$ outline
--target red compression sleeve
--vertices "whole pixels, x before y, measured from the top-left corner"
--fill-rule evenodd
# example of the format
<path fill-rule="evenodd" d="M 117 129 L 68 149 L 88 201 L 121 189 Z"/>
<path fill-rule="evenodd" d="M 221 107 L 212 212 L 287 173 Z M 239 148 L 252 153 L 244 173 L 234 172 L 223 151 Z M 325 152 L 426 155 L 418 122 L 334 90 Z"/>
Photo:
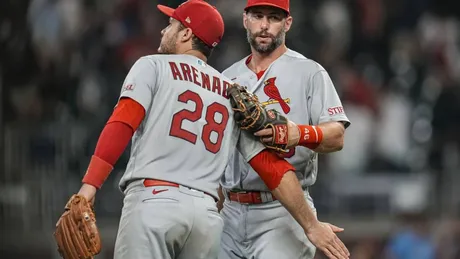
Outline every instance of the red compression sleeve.
<path fill-rule="evenodd" d="M 121 99 L 100 135 L 94 154 L 92 157 L 85 175 L 82 182 L 95 186 L 96 188 L 100 188 L 112 170 L 114 165 L 124 151 L 130 140 L 133 134 L 137 130 L 145 115 L 144 108 L 137 102 L 129 98 Z"/>
<path fill-rule="evenodd" d="M 300 136 L 298 145 L 299 145 L 312 149 L 314 149 L 318 147 L 322 141 L 323 137 L 323 133 L 320 127 L 319 126 L 303 125 L 298 125 L 300 133 Z"/>
<path fill-rule="evenodd" d="M 264 150 L 250 160 L 249 163 L 254 170 L 258 173 L 261 178 L 265 183 L 270 190 L 276 189 L 279 185 L 285 173 L 289 171 L 295 171 L 295 169 L 290 163 L 283 159 L 279 157 L 275 154 L 267 150 Z"/>

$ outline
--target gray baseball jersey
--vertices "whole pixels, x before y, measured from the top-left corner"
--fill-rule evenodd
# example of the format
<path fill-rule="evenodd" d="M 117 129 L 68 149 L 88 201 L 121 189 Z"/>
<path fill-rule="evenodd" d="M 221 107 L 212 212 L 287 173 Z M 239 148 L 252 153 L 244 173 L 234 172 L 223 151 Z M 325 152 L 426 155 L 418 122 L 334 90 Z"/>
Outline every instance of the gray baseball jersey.
<path fill-rule="evenodd" d="M 315 62 L 292 50 L 288 49 L 283 55 L 271 64 L 260 79 L 246 65 L 247 57 L 236 63 L 222 73 L 235 82 L 248 87 L 248 89 L 257 95 L 260 101 L 264 103 L 268 109 L 275 109 L 286 116 L 295 123 L 315 125 L 330 121 L 343 121 L 347 128 L 350 123 L 343 109 L 340 99 L 328 74 L 322 66 Z M 227 189 L 233 189 L 269 191 L 264 183 L 254 171 L 244 160 L 240 153 L 236 152 L 221 181 L 222 186 Z M 317 153 L 305 147 L 297 147 L 288 153 L 285 157 L 296 169 L 297 176 L 303 186 L 310 186 L 316 181 L 317 173 Z"/>
<path fill-rule="evenodd" d="M 138 179 L 151 178 L 173 182 L 217 196 L 217 188 L 220 179 L 236 146 L 243 158 L 247 161 L 264 149 L 263 145 L 247 133 L 239 130 L 233 118 L 233 112 L 226 94 L 226 90 L 231 84 L 230 80 L 198 58 L 188 55 L 153 55 L 140 58 L 133 66 L 128 74 L 122 87 L 121 96 L 132 98 L 143 106 L 146 112 L 145 117 L 132 139 L 131 156 L 128 163 L 126 171 L 120 182 L 120 188 L 124 190 L 128 182 Z"/>

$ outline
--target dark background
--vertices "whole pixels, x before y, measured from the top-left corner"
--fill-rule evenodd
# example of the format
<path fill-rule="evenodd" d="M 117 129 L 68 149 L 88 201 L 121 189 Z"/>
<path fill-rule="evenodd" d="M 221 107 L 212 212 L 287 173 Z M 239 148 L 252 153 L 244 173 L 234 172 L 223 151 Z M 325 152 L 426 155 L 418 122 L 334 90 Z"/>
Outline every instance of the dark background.
<path fill-rule="evenodd" d="M 311 190 L 321 220 L 327 220 L 345 228 L 342 235 L 355 259 L 391 258 L 387 255 L 392 252 L 395 259 L 460 258 L 460 192 L 457 188 L 460 182 L 460 9 L 454 0 L 291 0 L 291 6 L 294 23 L 287 36 L 287 46 L 324 65 L 331 75 L 352 124 L 346 133 L 344 150 L 336 154 L 321 155 L 318 181 Z M 0 91 L 1 95 L 0 208 L 0 258 L 58 258 L 52 237 L 53 227 L 70 195 L 77 191 L 98 137 L 117 99 L 123 79 L 133 62 L 142 55 L 155 54 L 161 37 L 160 32 L 167 24 L 167 19 L 154 7 L 159 3 L 177 6 L 181 1 L 127 0 L 1 0 L 0 5 Z M 210 0 L 220 10 L 227 24 L 224 39 L 217 48 L 209 63 L 221 71 L 250 52 L 241 20 L 245 0 Z M 116 186 L 129 156 L 126 152 L 97 196 L 96 211 L 105 247 L 98 258 L 111 258 L 123 197 Z"/>

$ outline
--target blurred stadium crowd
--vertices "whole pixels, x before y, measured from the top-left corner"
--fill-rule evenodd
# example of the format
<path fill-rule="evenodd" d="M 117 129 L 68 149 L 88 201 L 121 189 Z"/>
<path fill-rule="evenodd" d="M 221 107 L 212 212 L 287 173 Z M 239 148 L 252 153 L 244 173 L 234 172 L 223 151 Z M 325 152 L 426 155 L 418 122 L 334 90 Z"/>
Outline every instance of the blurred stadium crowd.
<path fill-rule="evenodd" d="M 331 75 L 352 125 L 347 131 L 344 151 L 320 157 L 319 180 L 312 190 L 320 217 L 345 227 L 345 238 L 354 259 L 403 259 L 460 258 L 460 190 L 455 189 L 460 183 L 460 34 L 460 11 L 453 0 L 290 0 L 294 23 L 287 35 L 287 46 L 324 65 Z M 0 209 L 2 258 L 50 258 L 55 255 L 50 232 L 69 195 L 77 190 L 100 132 L 116 101 L 124 78 L 131 65 L 142 55 L 155 54 L 161 37 L 160 32 L 167 24 L 167 19 L 157 11 L 156 4 L 179 5 L 181 0 L 1 0 L 0 5 L 0 40 L 1 144 Z M 245 0 L 210 0 L 224 15 L 226 27 L 223 43 L 217 47 L 209 63 L 221 71 L 250 52 L 241 20 Z M 99 223 L 106 232 L 108 246 L 105 257 L 110 258 L 110 246 L 116 232 L 122 197 L 116 186 L 128 159 L 125 154 L 98 196 L 96 207 Z M 31 246 L 30 251 L 19 251 L 17 239 Z"/>

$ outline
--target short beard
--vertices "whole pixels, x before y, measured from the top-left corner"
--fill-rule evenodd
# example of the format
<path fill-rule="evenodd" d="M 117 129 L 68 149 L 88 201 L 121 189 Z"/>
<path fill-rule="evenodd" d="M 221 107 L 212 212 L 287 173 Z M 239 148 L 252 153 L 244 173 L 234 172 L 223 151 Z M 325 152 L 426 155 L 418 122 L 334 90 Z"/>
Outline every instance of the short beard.
<path fill-rule="evenodd" d="M 161 51 L 160 54 L 176 54 L 177 52 L 176 44 L 178 35 L 178 33 L 176 33 L 176 34 L 163 44 L 162 43 L 160 47 Z"/>
<path fill-rule="evenodd" d="M 276 49 L 283 44 L 285 37 L 286 32 L 284 28 L 282 28 L 278 34 L 274 36 L 270 35 L 270 37 L 272 40 L 270 44 L 268 45 L 259 45 L 256 40 L 257 37 L 261 35 L 264 32 L 262 31 L 254 34 L 247 30 L 247 39 L 252 48 L 253 48 L 259 53 L 263 54 L 267 54 L 271 53 Z"/>

